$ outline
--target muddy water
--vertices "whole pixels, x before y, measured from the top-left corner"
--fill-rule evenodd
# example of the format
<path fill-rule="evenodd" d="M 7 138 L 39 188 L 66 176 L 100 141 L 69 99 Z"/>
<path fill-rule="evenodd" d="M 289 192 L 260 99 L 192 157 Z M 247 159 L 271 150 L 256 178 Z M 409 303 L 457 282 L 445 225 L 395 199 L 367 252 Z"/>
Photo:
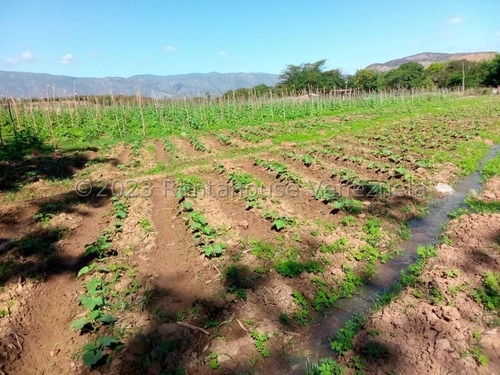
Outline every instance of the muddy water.
<path fill-rule="evenodd" d="M 402 244 L 402 255 L 379 266 L 377 274 L 365 285 L 360 289 L 357 295 L 350 299 L 340 300 L 337 308 L 332 309 L 313 326 L 311 335 L 306 344 L 307 348 L 320 358 L 332 356 L 329 339 L 333 338 L 346 321 L 356 313 L 367 313 L 377 298 L 384 292 L 390 289 L 393 284 L 400 279 L 401 270 L 405 269 L 417 259 L 417 247 L 423 245 L 434 244 L 438 241 L 442 226 L 448 222 L 448 214 L 461 207 L 466 207 L 464 200 L 470 194 L 471 190 L 479 191 L 481 187 L 481 171 L 486 163 L 500 152 L 500 145 L 496 144 L 490 151 L 486 157 L 482 159 L 476 171 L 463 179 L 455 187 L 455 194 L 432 200 L 428 206 L 428 215 L 422 218 L 416 218 L 409 222 L 412 238 Z M 305 365 L 305 361 L 298 361 L 292 368 L 300 372 L 304 370 L 295 367 L 301 367 Z"/>

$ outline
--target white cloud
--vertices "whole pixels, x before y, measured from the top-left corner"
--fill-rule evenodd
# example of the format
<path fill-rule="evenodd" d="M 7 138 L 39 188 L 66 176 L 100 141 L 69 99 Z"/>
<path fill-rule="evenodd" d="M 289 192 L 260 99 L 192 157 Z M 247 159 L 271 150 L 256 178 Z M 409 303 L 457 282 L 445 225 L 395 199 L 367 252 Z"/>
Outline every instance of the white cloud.
<path fill-rule="evenodd" d="M 101 57 L 99 53 L 95 51 L 93 51 L 89 53 L 89 57 L 93 59 L 99 59 Z"/>
<path fill-rule="evenodd" d="M 167 52 L 173 52 L 177 50 L 177 48 L 171 45 L 168 45 L 164 47 L 164 51 Z"/>
<path fill-rule="evenodd" d="M 30 51 L 29 50 L 22 52 L 20 55 L 13 58 L 7 58 L 5 62 L 9 65 L 17 65 L 20 63 L 27 62 L 31 62 L 39 60 L 39 58 Z"/>
<path fill-rule="evenodd" d="M 463 18 L 463 17 L 456 16 L 452 18 L 448 21 L 448 24 L 456 25 L 458 24 L 462 24 L 464 19 Z"/>
<path fill-rule="evenodd" d="M 74 58 L 73 54 L 69 53 L 66 53 L 61 59 L 59 62 L 60 64 L 68 66 L 74 63 Z"/>
<path fill-rule="evenodd" d="M 221 51 L 217 54 L 220 56 L 226 56 L 229 54 L 225 51 Z"/>

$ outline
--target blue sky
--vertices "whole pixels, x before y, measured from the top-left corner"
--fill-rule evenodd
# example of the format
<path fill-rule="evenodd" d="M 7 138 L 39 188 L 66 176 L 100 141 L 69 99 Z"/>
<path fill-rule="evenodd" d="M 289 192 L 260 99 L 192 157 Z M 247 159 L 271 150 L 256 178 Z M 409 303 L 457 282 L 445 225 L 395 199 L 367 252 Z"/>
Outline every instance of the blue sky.
<path fill-rule="evenodd" d="M 325 0 L 233 1 L 219 0 L 205 1 L 173 0 L 132 2 L 109 0 L 62 1 L 54 0 L 40 1 L 18 0 L 0 8 L 0 22 L 3 32 L 0 41 L 0 70 L 21 71 L 93 77 L 114 76 L 126 77 L 138 74 L 155 74 L 162 75 L 198 72 L 260 72 L 279 73 L 288 65 L 327 59 L 327 68 L 340 68 L 343 72 L 351 73 L 372 63 L 385 61 L 421 52 L 451 52 L 500 51 L 500 0 L 435 0 L 363 1 Z"/>

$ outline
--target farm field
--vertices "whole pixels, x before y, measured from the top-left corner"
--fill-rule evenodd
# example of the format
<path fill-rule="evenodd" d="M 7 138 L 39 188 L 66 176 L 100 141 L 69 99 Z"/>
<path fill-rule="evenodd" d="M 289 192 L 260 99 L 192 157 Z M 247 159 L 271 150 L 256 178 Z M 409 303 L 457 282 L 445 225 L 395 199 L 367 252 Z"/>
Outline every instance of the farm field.
<path fill-rule="evenodd" d="M 262 374 L 297 373 L 320 374 L 411 374 L 430 368 L 437 373 L 494 373 L 500 368 L 499 335 L 499 252 L 500 156 L 495 157 L 484 166 L 485 191 L 469 198 L 470 208 L 453 212 L 451 224 L 443 223 L 443 236 L 438 244 L 422 244 L 416 266 L 402 273 L 402 281 L 376 301 L 373 311 L 362 317 L 340 307 L 376 275 L 380 266 L 400 257 L 402 244 L 412 236 L 407 222 L 427 214 L 438 183 L 452 185 L 476 170 L 479 162 L 500 140 L 500 100 L 496 96 L 420 95 L 396 97 L 375 96 L 356 99 L 324 99 L 163 104 L 159 102 L 77 104 L 73 103 L 22 103 L 13 109 L 13 128 L 2 127 L 4 145 L 0 163 L 0 370 L 7 374 Z M 313 339 L 328 328 L 321 325 L 325 315 L 352 318 L 321 350 Z M 8 141 L 17 138 L 26 147 L 8 148 Z"/>

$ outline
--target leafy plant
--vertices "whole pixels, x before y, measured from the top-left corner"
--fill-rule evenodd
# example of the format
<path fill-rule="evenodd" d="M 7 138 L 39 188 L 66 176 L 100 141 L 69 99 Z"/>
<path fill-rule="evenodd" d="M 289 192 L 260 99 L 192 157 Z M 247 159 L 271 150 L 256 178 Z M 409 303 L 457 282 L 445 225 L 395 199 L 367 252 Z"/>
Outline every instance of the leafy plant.
<path fill-rule="evenodd" d="M 103 258 L 106 254 L 106 251 L 112 247 L 111 241 L 109 232 L 99 236 L 96 241 L 86 246 L 85 252 L 85 256 L 88 256 L 94 254 L 98 256 L 99 258 Z"/>
<path fill-rule="evenodd" d="M 268 358 L 270 356 L 270 352 L 269 350 L 265 348 L 265 342 L 269 340 L 269 334 L 266 332 L 262 333 L 264 334 L 259 334 L 257 330 L 255 328 L 251 333 L 251 337 L 254 339 L 257 350 L 264 358 Z"/>
<path fill-rule="evenodd" d="M 430 245 L 426 245 L 428 246 L 419 246 L 417 249 L 417 253 L 420 257 L 425 258 L 434 257 L 438 255 L 437 250 L 434 246 Z"/>
<path fill-rule="evenodd" d="M 177 186 L 176 197 L 181 200 L 185 199 L 186 197 L 196 195 L 197 192 L 202 189 L 203 184 L 201 179 L 197 176 L 187 176 L 183 175 L 176 178 L 175 185 Z"/>
<path fill-rule="evenodd" d="M 339 193 L 335 192 L 336 191 L 328 187 L 324 188 L 326 189 L 317 189 L 314 193 L 314 198 L 321 201 L 325 203 L 328 203 L 333 202 L 337 200 L 341 197 Z"/>
<path fill-rule="evenodd" d="M 265 211 L 262 216 L 266 219 L 272 222 L 272 228 L 279 232 L 287 226 L 294 226 L 296 223 L 296 217 L 279 216 L 276 212 L 272 211 Z"/>
<path fill-rule="evenodd" d="M 208 357 L 210 369 L 219 369 L 221 366 L 218 360 L 218 355 L 215 353 L 211 353 Z"/>
<path fill-rule="evenodd" d="M 292 296 L 293 301 L 297 304 L 298 308 L 294 312 L 293 316 L 296 321 L 298 325 L 304 326 L 310 323 L 312 319 L 311 319 L 306 298 L 298 291 L 293 291 Z"/>
<path fill-rule="evenodd" d="M 224 250 L 226 247 L 226 245 L 221 243 L 214 243 L 207 245 L 203 246 L 202 251 L 203 249 L 204 254 L 209 258 L 219 256 L 223 254 Z"/>
<path fill-rule="evenodd" d="M 339 364 L 334 360 L 330 358 L 322 358 L 320 362 L 315 364 L 310 365 L 308 364 L 306 372 L 307 375 L 340 375 L 345 373 L 346 367 Z"/>
<path fill-rule="evenodd" d="M 98 337 L 95 343 L 87 343 L 83 348 L 83 353 L 82 357 L 83 361 L 87 366 L 91 367 L 97 364 L 103 357 L 105 348 L 112 348 L 115 350 L 119 350 L 124 347 L 119 340 L 112 336 L 102 336 Z"/>
<path fill-rule="evenodd" d="M 343 237 L 341 237 L 333 242 L 331 245 L 327 245 L 323 244 L 320 247 L 320 251 L 324 253 L 334 253 L 341 252 L 345 251 L 349 249 L 349 246 L 347 238 Z"/>
<path fill-rule="evenodd" d="M 362 202 L 355 199 L 348 199 L 341 197 L 332 203 L 335 210 L 338 210 L 347 212 L 357 214 L 361 213 L 362 209 Z"/>
<path fill-rule="evenodd" d="M 366 318 L 360 315 L 358 315 L 353 318 L 349 320 L 345 323 L 344 327 L 340 329 L 334 340 L 330 342 L 331 348 L 339 354 L 342 355 L 349 350 L 353 349 L 353 339 L 356 334 L 363 326 Z"/>
<path fill-rule="evenodd" d="M 149 233 L 153 231 L 153 228 L 149 219 L 142 219 L 138 222 L 146 233 Z"/>
<path fill-rule="evenodd" d="M 323 272 L 323 267 L 320 262 L 314 261 L 302 262 L 302 263 L 292 260 L 285 261 L 283 260 L 278 263 L 278 264 L 274 266 L 277 272 L 286 277 L 294 278 L 298 276 L 305 271 L 311 273 L 317 274 L 318 273 Z"/>
<path fill-rule="evenodd" d="M 486 310 L 500 310 L 500 272 L 495 273 L 487 270 L 483 277 L 482 284 L 472 293 L 477 303 L 482 304 Z"/>
<path fill-rule="evenodd" d="M 256 240 L 255 240 L 251 242 L 252 247 L 251 252 L 254 255 L 260 258 L 264 258 L 270 260 L 274 259 L 275 258 L 281 253 L 279 249 L 274 245 L 272 243 L 268 243 Z"/>
<path fill-rule="evenodd" d="M 195 135 L 191 135 L 190 137 L 189 135 L 189 140 L 194 149 L 198 151 L 209 153 L 212 151 L 204 145 Z"/>
<path fill-rule="evenodd" d="M 309 167 L 311 166 L 313 162 L 313 158 L 312 157 L 308 155 L 304 155 L 302 158 L 302 162 L 303 161 L 305 166 Z"/>
<path fill-rule="evenodd" d="M 222 144 L 227 146 L 232 145 L 232 141 L 230 137 L 226 135 L 220 134 L 216 134 L 216 137 L 221 143 Z"/>
<path fill-rule="evenodd" d="M 233 189 L 235 192 L 239 192 L 245 188 L 252 183 L 256 183 L 256 181 L 252 175 L 248 173 L 241 173 L 233 172 L 229 174 L 229 182 L 232 183 Z M 258 185 L 261 185 L 261 183 L 257 182 Z"/>
<path fill-rule="evenodd" d="M 345 226 L 348 226 L 354 223 L 356 223 L 356 218 L 353 216 L 347 216 L 342 220 L 342 224 Z"/>

